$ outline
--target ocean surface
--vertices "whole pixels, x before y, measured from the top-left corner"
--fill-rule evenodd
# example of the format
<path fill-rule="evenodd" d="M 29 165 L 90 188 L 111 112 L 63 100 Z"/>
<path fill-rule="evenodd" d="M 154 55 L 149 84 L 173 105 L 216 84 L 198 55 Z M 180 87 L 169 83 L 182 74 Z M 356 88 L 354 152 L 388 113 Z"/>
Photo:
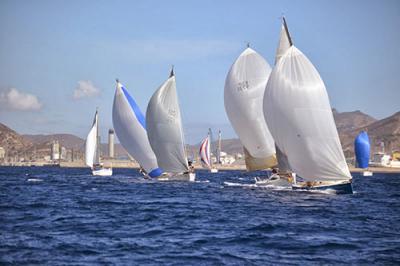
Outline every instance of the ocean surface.
<path fill-rule="evenodd" d="M 77 265 L 117 264 L 128 265 L 276 265 L 289 264 L 298 265 L 315 264 L 400 265 L 400 174 L 375 174 L 371 177 L 353 176 L 355 195 L 338 195 L 257 188 L 251 185 L 255 176 L 264 176 L 263 171 L 250 174 L 238 171 L 222 171 L 214 175 L 202 170 L 197 172 L 197 182 L 157 182 L 145 180 L 135 169 L 114 169 L 113 177 L 93 177 L 88 169 L 45 168 L 40 167 L 24 168 L 0 167 L 0 264 Z"/>

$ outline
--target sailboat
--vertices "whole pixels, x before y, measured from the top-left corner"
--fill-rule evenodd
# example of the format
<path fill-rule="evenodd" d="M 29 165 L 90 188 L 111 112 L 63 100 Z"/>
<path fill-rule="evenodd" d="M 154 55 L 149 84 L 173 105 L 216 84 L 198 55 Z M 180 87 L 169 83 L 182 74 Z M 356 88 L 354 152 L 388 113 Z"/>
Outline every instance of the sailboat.
<path fill-rule="evenodd" d="M 373 174 L 372 172 L 368 170 L 370 154 L 370 143 L 368 135 L 366 131 L 361 131 L 357 136 L 355 139 L 354 143 L 354 147 L 355 151 L 357 167 L 365 170 L 362 172 L 363 176 L 372 176 Z"/>
<path fill-rule="evenodd" d="M 285 153 L 280 149 L 276 143 L 275 144 L 277 163 L 278 169 L 273 169 L 272 174 L 267 178 L 262 178 L 256 177 L 255 180 L 257 186 L 270 186 L 287 187 L 291 187 L 293 179 L 293 175 L 296 175 L 292 171 L 289 164 L 288 159 Z M 283 18 L 283 22 L 281 26 L 280 36 L 278 46 L 276 51 L 275 60 L 275 66 L 292 44 L 291 37 L 290 37 L 285 18 Z"/>
<path fill-rule="evenodd" d="M 266 87 L 264 99 L 264 115 L 269 128 L 278 147 L 287 157 L 291 169 L 296 175 L 293 181 L 292 189 L 319 190 L 328 190 L 338 194 L 345 193 L 352 193 L 351 182 L 352 178 L 343 153 L 325 86 L 318 72 L 306 56 L 292 44 L 277 62 L 271 74 Z"/>
<path fill-rule="evenodd" d="M 218 171 L 218 169 L 214 167 L 211 158 L 211 151 L 210 153 L 211 147 L 211 138 L 212 134 L 211 133 L 211 129 L 209 129 L 209 132 L 206 138 L 201 142 L 199 150 L 199 154 L 201 163 L 203 166 L 204 167 L 209 169 L 211 173 L 217 173 Z"/>
<path fill-rule="evenodd" d="M 195 181 L 195 174 L 189 166 L 187 155 L 185 150 L 184 137 L 181 118 L 181 114 L 178 101 L 176 87 L 176 82 L 174 72 L 172 68 L 169 78 L 160 86 L 150 99 L 146 113 L 146 119 L 148 139 L 157 159 L 158 165 L 164 170 L 166 174 L 158 178 L 158 180 L 165 181 L 173 180 L 180 181 Z"/>
<path fill-rule="evenodd" d="M 96 176 L 112 176 L 112 168 L 108 167 L 104 167 L 100 160 L 100 141 L 98 121 L 98 112 L 96 109 L 94 120 L 91 128 L 86 139 L 85 152 L 85 162 L 92 170 L 92 174 Z"/>
<path fill-rule="evenodd" d="M 117 80 L 116 90 L 115 93 L 112 113 L 114 130 L 121 144 L 129 154 L 131 156 L 138 162 L 141 168 L 141 172 L 146 176 L 153 178 L 159 177 L 163 174 L 163 170 L 157 166 L 157 159 L 150 145 L 147 135 L 145 118 L 136 102 L 121 83 Z"/>
<path fill-rule="evenodd" d="M 273 139 L 265 121 L 263 111 L 263 100 L 265 88 L 271 71 L 271 68 L 264 58 L 252 49 L 248 46 L 240 55 L 233 64 L 230 69 L 226 78 L 224 92 L 224 102 L 227 115 L 244 148 L 246 167 L 248 171 L 260 170 L 273 167 L 277 164 L 275 147 Z"/>

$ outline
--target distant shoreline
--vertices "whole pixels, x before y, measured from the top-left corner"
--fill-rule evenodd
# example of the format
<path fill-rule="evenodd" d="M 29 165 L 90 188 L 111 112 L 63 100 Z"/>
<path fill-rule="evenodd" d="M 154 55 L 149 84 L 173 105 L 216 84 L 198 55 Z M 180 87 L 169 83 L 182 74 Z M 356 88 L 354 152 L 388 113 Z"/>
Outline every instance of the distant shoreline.
<path fill-rule="evenodd" d="M 72 168 L 89 168 L 82 162 L 62 162 L 59 164 L 54 164 L 39 162 L 41 163 L 31 162 L 24 163 L 4 164 L 0 164 L 0 167 L 49 167 Z M 111 166 L 115 168 L 140 169 L 137 163 L 130 161 L 120 161 L 114 160 L 116 161 L 110 161 L 104 162 L 104 166 Z M 390 167 L 371 167 L 367 169 L 374 173 L 400 173 L 400 168 Z M 245 165 L 222 165 L 215 168 L 224 171 L 228 171 L 239 170 L 246 171 Z M 350 172 L 353 173 L 360 173 L 367 170 L 363 169 L 356 168 L 349 166 Z M 194 165 L 196 170 L 208 170 L 198 165 Z"/>

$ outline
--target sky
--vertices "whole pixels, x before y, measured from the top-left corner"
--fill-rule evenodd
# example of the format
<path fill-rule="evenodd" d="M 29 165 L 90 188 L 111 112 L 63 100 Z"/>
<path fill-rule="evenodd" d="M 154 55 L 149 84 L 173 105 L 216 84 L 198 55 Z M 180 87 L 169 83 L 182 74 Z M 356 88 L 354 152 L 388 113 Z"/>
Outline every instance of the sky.
<path fill-rule="evenodd" d="M 104 141 L 108 130 L 112 125 L 112 107 L 115 88 L 115 78 L 119 78 L 144 112 L 151 95 L 168 78 L 170 67 L 174 64 L 186 142 L 192 144 L 197 143 L 206 136 L 209 127 L 222 130 L 223 138 L 236 137 L 225 112 L 223 98 L 225 78 L 232 63 L 246 47 L 247 42 L 272 65 L 279 35 L 282 13 L 286 17 L 294 44 L 313 62 L 325 83 L 332 106 L 341 112 L 359 110 L 380 120 L 400 110 L 400 29 L 400 1 L 394 0 L 271 1 L 207 1 L 179 1 L 175 0 L 161 1 L 84 1 L 64 0 L 44 1 L 0 0 L 0 122 L 23 134 L 42 134 L 69 133 L 84 138 L 89 131 L 96 107 L 99 107 L 101 132 Z"/>

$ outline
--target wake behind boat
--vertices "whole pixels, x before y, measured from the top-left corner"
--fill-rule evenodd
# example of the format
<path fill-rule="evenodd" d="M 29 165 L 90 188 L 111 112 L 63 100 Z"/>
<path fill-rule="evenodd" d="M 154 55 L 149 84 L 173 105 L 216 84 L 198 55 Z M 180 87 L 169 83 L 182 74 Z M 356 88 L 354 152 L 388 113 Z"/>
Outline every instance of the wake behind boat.
<path fill-rule="evenodd" d="M 156 156 L 158 165 L 166 172 L 162 175 L 157 180 L 164 181 L 195 181 L 195 174 L 192 166 L 189 166 L 188 160 L 185 149 L 183 129 L 182 128 L 181 114 L 177 96 L 175 75 L 172 69 L 169 77 L 152 96 L 149 102 L 146 113 L 146 119 L 148 139 L 152 149 Z"/>
<path fill-rule="evenodd" d="M 94 119 L 91 130 L 90 130 L 86 139 L 85 152 L 85 163 L 91 168 L 93 176 L 112 176 L 112 167 L 104 167 L 100 160 L 100 140 L 98 122 L 98 111 L 96 111 Z"/>

